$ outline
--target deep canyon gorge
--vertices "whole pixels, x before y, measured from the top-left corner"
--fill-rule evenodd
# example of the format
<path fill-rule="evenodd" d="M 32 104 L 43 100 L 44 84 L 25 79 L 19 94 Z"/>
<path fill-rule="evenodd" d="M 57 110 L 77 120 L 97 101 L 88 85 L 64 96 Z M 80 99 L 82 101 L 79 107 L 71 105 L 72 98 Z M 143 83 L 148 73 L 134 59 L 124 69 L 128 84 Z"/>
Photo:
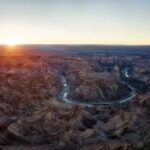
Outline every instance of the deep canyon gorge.
<path fill-rule="evenodd" d="M 0 149 L 5 150 L 24 150 L 28 149 L 35 150 L 104 150 L 117 150 L 144 149 L 148 150 L 150 147 L 150 96 L 150 60 L 148 55 L 142 55 L 125 54 L 114 52 L 110 53 L 98 53 L 98 51 L 82 51 L 64 51 L 60 52 L 55 52 L 51 51 L 41 52 L 37 55 L 28 52 L 21 54 L 4 54 L 0 56 L 0 131 Z"/>

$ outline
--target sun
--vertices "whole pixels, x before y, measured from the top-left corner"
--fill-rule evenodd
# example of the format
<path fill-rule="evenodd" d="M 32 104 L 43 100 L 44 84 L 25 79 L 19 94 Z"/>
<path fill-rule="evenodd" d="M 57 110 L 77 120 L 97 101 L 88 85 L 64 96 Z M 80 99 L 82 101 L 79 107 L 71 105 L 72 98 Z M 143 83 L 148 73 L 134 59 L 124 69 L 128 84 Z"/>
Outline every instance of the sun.
<path fill-rule="evenodd" d="M 3 42 L 3 44 L 9 46 L 10 47 L 14 47 L 19 44 L 20 44 L 19 40 L 15 38 L 11 38 L 9 39 L 5 39 Z"/>
<path fill-rule="evenodd" d="M 8 46 L 13 47 L 17 45 L 18 43 L 19 42 L 15 39 L 8 39 L 8 41 L 6 43 Z"/>

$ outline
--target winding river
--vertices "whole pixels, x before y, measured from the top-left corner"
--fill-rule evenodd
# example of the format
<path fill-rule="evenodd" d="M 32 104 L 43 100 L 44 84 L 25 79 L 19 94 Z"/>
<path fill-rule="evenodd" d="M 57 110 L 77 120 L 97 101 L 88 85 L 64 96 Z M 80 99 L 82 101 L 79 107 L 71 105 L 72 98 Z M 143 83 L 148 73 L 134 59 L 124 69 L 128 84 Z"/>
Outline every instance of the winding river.
<path fill-rule="evenodd" d="M 110 102 L 106 102 L 92 103 L 92 101 L 91 99 L 91 103 L 86 103 L 85 101 L 85 103 L 69 99 L 68 94 L 69 96 L 69 84 L 68 84 L 66 79 L 65 76 L 61 76 L 61 80 L 62 90 L 60 95 L 60 99 L 64 101 L 66 103 L 72 104 L 75 105 L 90 106 L 98 105 L 99 106 L 105 107 L 118 106 L 129 102 L 133 100 L 133 99 L 137 94 L 135 88 L 130 85 L 125 81 L 122 81 L 124 85 L 125 84 L 130 90 L 130 93 L 125 97 L 121 99 L 115 100 L 117 101 Z M 126 79 L 130 78 L 129 71 L 129 69 L 131 68 L 127 67 L 126 68 L 122 70 L 123 75 Z"/>

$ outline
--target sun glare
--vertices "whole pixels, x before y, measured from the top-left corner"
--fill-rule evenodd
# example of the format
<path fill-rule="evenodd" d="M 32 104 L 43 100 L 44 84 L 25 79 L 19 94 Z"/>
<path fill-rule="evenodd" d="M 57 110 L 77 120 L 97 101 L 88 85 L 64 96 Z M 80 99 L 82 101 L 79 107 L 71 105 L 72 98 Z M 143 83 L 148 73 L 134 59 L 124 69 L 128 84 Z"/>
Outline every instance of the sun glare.
<path fill-rule="evenodd" d="M 3 44 L 9 46 L 10 47 L 14 47 L 20 43 L 18 39 L 12 38 L 13 39 L 8 39 L 4 40 Z"/>

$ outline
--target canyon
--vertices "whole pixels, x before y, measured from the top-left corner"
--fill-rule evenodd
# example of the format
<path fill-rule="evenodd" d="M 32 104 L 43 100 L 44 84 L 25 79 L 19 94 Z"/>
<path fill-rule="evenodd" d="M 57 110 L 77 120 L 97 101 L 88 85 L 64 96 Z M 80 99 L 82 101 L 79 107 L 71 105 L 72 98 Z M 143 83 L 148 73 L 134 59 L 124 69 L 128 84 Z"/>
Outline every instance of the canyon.
<path fill-rule="evenodd" d="M 58 51 L 53 47 L 54 50 L 45 52 L 37 48 L 30 47 L 30 53 L 26 47 L 20 48 L 24 53 L 11 54 L 3 53 L 0 57 L 0 145 L 0 149 L 5 150 L 24 150 L 28 149 L 35 150 L 93 150 L 115 150 L 122 149 L 126 150 L 139 149 L 149 150 L 150 146 L 150 120 L 149 116 L 150 110 L 150 61 L 147 48 L 143 54 L 130 52 L 110 50 L 103 51 L 99 50 L 91 50 L 74 47 L 70 51 L 65 47 Z M 34 53 L 37 49 L 37 54 Z"/>

